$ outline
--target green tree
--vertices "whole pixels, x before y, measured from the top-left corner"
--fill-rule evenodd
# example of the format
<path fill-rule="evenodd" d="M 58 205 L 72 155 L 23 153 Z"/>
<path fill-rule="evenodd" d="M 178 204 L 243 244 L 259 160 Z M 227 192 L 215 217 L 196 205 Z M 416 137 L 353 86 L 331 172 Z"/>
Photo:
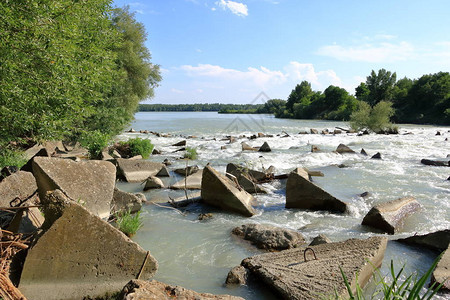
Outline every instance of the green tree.
<path fill-rule="evenodd" d="M 370 102 L 369 101 L 369 96 L 370 92 L 368 87 L 367 87 L 366 83 L 362 82 L 361 82 L 359 86 L 355 88 L 355 97 L 360 101 Z"/>
<path fill-rule="evenodd" d="M 381 101 L 391 101 L 393 96 L 393 89 L 396 82 L 396 72 L 392 73 L 384 69 L 380 69 L 377 74 L 373 69 L 370 75 L 366 79 L 366 85 L 369 92 L 366 100 L 372 107 L 376 104 Z"/>
<path fill-rule="evenodd" d="M 351 114 L 350 120 L 350 124 L 353 129 L 358 130 L 367 130 L 372 131 L 378 133 L 386 131 L 389 131 L 392 127 L 390 120 L 394 113 L 391 102 L 383 101 L 379 102 L 372 108 L 368 103 L 361 101 L 359 105 L 357 110 Z"/>
<path fill-rule="evenodd" d="M 286 109 L 291 112 L 293 112 L 294 104 L 297 103 L 307 103 L 313 94 L 312 88 L 310 83 L 306 81 L 302 81 L 301 83 L 296 85 L 296 86 L 291 92 L 288 98 L 286 105 Z"/>

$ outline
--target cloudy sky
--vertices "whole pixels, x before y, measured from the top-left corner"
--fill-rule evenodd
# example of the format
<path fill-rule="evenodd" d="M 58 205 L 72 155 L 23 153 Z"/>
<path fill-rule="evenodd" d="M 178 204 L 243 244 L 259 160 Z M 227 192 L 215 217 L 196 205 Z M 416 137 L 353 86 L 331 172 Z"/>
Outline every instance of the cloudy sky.
<path fill-rule="evenodd" d="M 355 87 L 372 71 L 383 68 L 397 73 L 397 77 L 417 78 L 424 74 L 450 70 L 450 0 L 385 0 L 371 1 L 353 0 L 186 0 L 115 0 L 114 5 L 121 7 L 128 4 L 136 14 L 136 18 L 145 25 L 148 35 L 147 46 L 152 54 L 152 62 L 161 65 L 163 80 L 156 90 L 155 97 L 144 103 L 250 103 L 262 91 L 271 98 L 286 99 L 293 88 L 304 79 L 311 82 L 313 89 L 322 91 L 331 84 L 345 88 L 353 95 Z"/>

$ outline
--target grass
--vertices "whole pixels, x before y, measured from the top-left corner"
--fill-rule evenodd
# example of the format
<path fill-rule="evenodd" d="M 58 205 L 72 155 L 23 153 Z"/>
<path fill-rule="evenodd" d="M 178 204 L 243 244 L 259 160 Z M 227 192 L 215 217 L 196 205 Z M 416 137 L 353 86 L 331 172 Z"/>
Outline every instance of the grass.
<path fill-rule="evenodd" d="M 368 298 L 365 297 L 363 290 L 359 285 L 356 279 L 356 293 L 353 293 L 350 283 L 341 268 L 341 272 L 349 297 L 348 299 L 354 300 L 377 299 L 383 299 L 387 300 L 394 299 L 419 300 L 431 300 L 441 287 L 441 285 L 434 284 L 422 291 L 441 257 L 442 253 L 433 263 L 429 269 L 420 277 L 416 274 L 412 274 L 408 276 L 402 282 L 400 279 L 406 266 L 402 267 L 398 273 L 395 272 L 392 259 L 391 261 L 390 270 L 390 278 L 383 277 L 378 268 L 374 274 L 374 278 L 376 281 L 377 288 L 373 294 Z M 334 299 L 340 299 L 336 291 L 336 295 Z"/>
<path fill-rule="evenodd" d="M 186 147 L 185 154 L 184 153 L 184 158 L 185 158 L 193 160 L 197 159 L 197 155 L 198 156 L 196 148 L 188 147 Z"/>
<path fill-rule="evenodd" d="M 116 213 L 115 215 L 116 219 L 116 223 L 119 230 L 129 237 L 131 237 L 142 227 L 143 223 L 142 218 L 140 215 L 141 211 L 139 211 L 135 214 L 131 214 L 129 210 L 124 213 Z"/>

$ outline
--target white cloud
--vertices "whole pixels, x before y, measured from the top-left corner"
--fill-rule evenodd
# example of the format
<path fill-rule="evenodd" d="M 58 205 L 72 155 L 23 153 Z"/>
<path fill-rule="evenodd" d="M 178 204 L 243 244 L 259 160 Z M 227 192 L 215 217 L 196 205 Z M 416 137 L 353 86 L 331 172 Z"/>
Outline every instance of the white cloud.
<path fill-rule="evenodd" d="M 216 4 L 216 5 L 224 10 L 225 10 L 229 9 L 233 14 L 244 17 L 249 15 L 248 14 L 248 6 L 242 3 L 229 0 L 221 0 L 214 3 Z"/>
<path fill-rule="evenodd" d="M 286 72 L 286 76 L 290 78 L 294 81 L 299 82 L 305 80 L 311 83 L 315 87 L 319 89 L 323 89 L 330 85 L 340 86 L 342 84 L 341 80 L 333 70 L 316 71 L 313 64 L 307 63 L 300 63 L 295 61 L 291 61 L 287 67 L 285 67 Z"/>
<path fill-rule="evenodd" d="M 185 92 L 183 91 L 178 89 L 172 88 L 171 91 L 173 93 L 178 94 L 182 94 Z"/>
<path fill-rule="evenodd" d="M 380 63 L 402 61 L 409 59 L 415 56 L 415 49 L 410 43 L 403 41 L 396 43 L 381 42 L 377 43 L 370 43 L 354 46 L 329 45 L 321 47 L 316 53 L 320 55 L 332 57 L 342 61 L 355 61 L 375 63 Z M 382 39 L 392 39 L 392 36 L 386 37 L 386 36 Z"/>

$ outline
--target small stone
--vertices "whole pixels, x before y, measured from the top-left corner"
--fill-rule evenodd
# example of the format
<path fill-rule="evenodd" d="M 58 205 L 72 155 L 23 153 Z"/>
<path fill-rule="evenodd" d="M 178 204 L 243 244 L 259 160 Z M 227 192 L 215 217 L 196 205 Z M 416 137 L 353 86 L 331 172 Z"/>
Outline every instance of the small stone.
<path fill-rule="evenodd" d="M 200 214 L 199 214 L 197 219 L 201 221 L 203 221 L 208 220 L 213 218 L 213 214 L 211 213 L 202 213 Z"/>
<path fill-rule="evenodd" d="M 376 154 L 371 157 L 371 159 L 382 159 L 381 154 L 382 153 L 378 152 Z"/>
<path fill-rule="evenodd" d="M 332 242 L 327 236 L 323 234 L 319 234 L 318 236 L 313 239 L 309 245 L 309 246 L 313 246 L 323 244 L 330 243 Z"/>
<path fill-rule="evenodd" d="M 226 285 L 244 285 L 247 283 L 248 275 L 248 270 L 242 266 L 236 266 L 231 269 L 227 276 L 226 281 Z"/>
<path fill-rule="evenodd" d="M 164 185 L 162 181 L 158 177 L 154 176 L 149 176 L 146 181 L 145 188 L 144 186 L 144 191 L 151 189 L 164 188 Z"/>
<path fill-rule="evenodd" d="M 319 150 L 321 149 L 317 146 L 313 145 L 311 147 L 311 152 L 313 153 L 321 151 Z"/>

